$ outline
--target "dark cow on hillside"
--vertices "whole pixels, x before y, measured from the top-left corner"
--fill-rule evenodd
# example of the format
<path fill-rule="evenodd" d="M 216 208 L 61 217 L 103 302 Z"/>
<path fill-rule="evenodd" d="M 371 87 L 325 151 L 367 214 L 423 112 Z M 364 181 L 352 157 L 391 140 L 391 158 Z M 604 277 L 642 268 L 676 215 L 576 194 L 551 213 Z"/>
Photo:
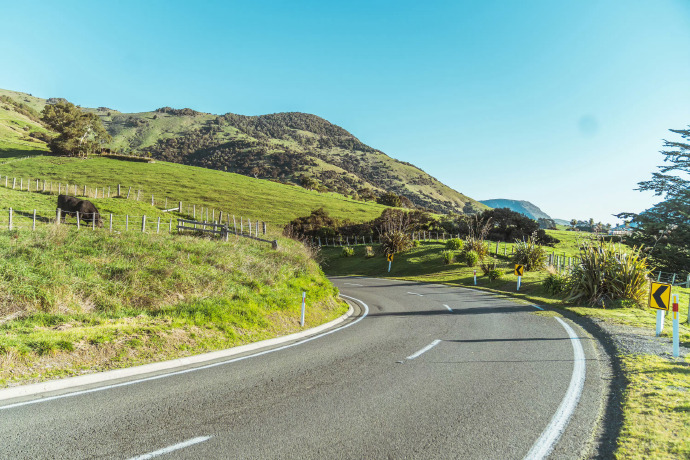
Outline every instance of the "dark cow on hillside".
<path fill-rule="evenodd" d="M 103 226 L 102 220 L 98 211 L 94 204 L 86 200 L 82 200 L 72 196 L 62 195 L 58 195 L 57 207 L 61 209 L 62 215 L 66 218 L 67 215 L 75 217 L 79 212 L 79 219 L 88 223 L 93 224 L 94 220 L 96 225 L 99 227 Z"/>

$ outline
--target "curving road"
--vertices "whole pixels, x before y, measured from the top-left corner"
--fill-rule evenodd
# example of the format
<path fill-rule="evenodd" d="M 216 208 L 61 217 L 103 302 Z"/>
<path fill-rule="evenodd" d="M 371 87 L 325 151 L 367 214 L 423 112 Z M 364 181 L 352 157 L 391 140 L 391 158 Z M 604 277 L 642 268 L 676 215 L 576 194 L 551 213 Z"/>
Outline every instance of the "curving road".
<path fill-rule="evenodd" d="M 332 278 L 334 282 L 360 313 L 343 327 L 323 335 L 266 351 L 199 368 L 57 393 L 0 402 L 0 458 L 289 458 L 312 459 L 335 458 L 476 458 L 480 459 L 577 458 L 588 454 L 601 409 L 603 387 L 596 348 L 591 338 L 567 320 L 537 314 L 538 309 L 474 290 L 369 278 Z"/>

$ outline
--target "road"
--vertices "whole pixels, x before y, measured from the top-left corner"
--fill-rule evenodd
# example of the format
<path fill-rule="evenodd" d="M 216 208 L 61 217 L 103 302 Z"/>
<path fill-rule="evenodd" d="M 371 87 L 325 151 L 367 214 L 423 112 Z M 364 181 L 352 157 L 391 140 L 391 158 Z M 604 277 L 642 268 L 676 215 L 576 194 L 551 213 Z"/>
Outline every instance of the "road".
<path fill-rule="evenodd" d="M 474 290 L 369 278 L 332 278 L 334 282 L 360 311 L 344 327 L 320 336 L 220 363 L 59 393 L 0 402 L 0 458 L 289 458 L 312 459 L 335 458 L 475 458 L 479 459 L 578 458 L 587 453 L 600 412 L 603 387 L 595 343 L 574 324 L 539 312 L 537 308 Z"/>

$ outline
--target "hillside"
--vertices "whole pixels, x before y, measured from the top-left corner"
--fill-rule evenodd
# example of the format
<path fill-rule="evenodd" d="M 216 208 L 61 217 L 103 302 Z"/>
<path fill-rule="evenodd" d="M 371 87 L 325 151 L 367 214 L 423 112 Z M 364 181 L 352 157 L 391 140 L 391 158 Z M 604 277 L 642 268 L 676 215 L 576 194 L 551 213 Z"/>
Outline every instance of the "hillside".
<path fill-rule="evenodd" d="M 492 199 L 488 200 L 483 200 L 480 202 L 492 208 L 506 208 L 524 215 L 536 221 L 540 219 L 551 219 L 551 217 L 545 213 L 538 207 L 530 202 L 526 201 L 505 199 Z"/>
<path fill-rule="evenodd" d="M 487 208 L 480 203 L 450 188 L 411 164 L 393 159 L 382 152 L 364 144 L 347 131 L 315 115 L 293 112 L 254 116 L 246 116 L 229 113 L 219 116 L 186 109 L 161 108 L 151 112 L 135 113 L 122 113 L 106 107 L 90 109 L 100 117 L 113 138 L 111 149 L 119 152 L 146 155 L 162 160 L 241 174 L 252 177 L 296 184 L 306 179 L 316 180 L 316 188 L 356 197 L 367 189 L 377 195 L 389 191 L 406 197 L 416 205 L 439 212 L 471 212 Z M 0 90 L 0 93 L 39 112 L 48 101 L 22 93 Z M 14 139 L 29 142 L 28 147 L 33 146 L 24 134 L 13 127 Z M 42 129 L 37 122 L 28 128 L 28 132 Z M 3 121 L 0 111 L 0 124 L 13 125 L 8 120 Z M 17 110 L 10 104 L 5 104 L 8 111 Z M 36 149 L 46 148 L 36 142 Z"/>

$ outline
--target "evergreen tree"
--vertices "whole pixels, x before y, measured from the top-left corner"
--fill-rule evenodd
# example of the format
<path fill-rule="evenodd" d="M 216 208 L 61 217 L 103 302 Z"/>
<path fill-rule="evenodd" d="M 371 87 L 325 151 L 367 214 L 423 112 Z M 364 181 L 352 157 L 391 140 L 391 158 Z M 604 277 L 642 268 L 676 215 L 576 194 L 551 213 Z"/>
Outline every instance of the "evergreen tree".
<path fill-rule="evenodd" d="M 671 129 L 670 131 L 681 136 L 682 141 L 672 141 L 664 140 L 665 149 L 660 152 L 664 157 L 665 165 L 659 167 L 660 171 L 653 173 L 651 180 L 640 182 L 638 191 L 654 191 L 655 195 L 663 197 L 662 201 L 640 214 L 628 213 L 617 214 L 619 218 L 632 218 L 632 223 L 637 226 L 626 242 L 637 245 L 644 245 L 653 262 L 661 269 L 677 272 L 690 272 L 690 180 L 686 179 L 690 173 L 690 129 L 680 130 Z"/>
<path fill-rule="evenodd" d="M 111 136 L 106 131 L 99 117 L 92 113 L 83 111 L 78 107 L 64 100 L 60 100 L 53 104 L 46 105 L 42 113 L 42 121 L 52 129 L 57 132 L 58 136 L 51 140 L 48 145 L 53 153 L 71 156 L 85 156 L 90 153 L 94 153 L 100 149 L 102 145 L 112 140 Z"/>

